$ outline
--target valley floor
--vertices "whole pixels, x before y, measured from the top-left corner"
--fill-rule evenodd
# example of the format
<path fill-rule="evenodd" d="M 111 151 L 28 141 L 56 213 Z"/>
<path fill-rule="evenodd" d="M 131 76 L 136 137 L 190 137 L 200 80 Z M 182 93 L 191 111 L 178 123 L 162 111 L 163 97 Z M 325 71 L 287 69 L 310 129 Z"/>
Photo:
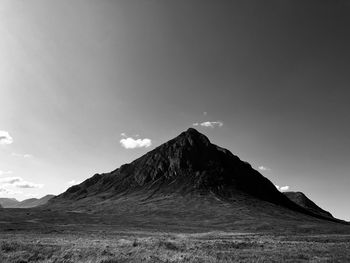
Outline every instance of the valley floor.
<path fill-rule="evenodd" d="M 350 235 L 290 235 L 239 233 L 214 232 L 185 234 L 177 233 L 131 231 L 129 232 L 109 233 L 101 231 L 93 233 L 42 233 L 18 232 L 14 233 L 6 232 L 0 233 L 0 262 L 5 263 L 9 262 L 13 263 L 36 262 L 96 262 L 100 263 L 125 262 L 350 262 Z"/>
<path fill-rule="evenodd" d="M 70 263 L 95 262 L 99 263 L 144 262 L 261 262 L 350 262 L 350 225 L 322 220 L 295 214 L 288 215 L 286 210 L 283 221 L 278 213 L 268 216 L 255 209 L 255 217 L 246 206 L 234 209 L 221 209 L 217 206 L 207 206 L 206 210 L 202 207 L 184 210 L 164 209 L 158 203 L 158 210 L 147 212 L 150 207 L 143 206 L 145 211 L 138 212 L 131 209 L 120 212 L 115 210 L 94 212 L 72 211 L 41 209 L 0 209 L 0 263 L 24 263 L 28 262 L 55 263 Z"/>

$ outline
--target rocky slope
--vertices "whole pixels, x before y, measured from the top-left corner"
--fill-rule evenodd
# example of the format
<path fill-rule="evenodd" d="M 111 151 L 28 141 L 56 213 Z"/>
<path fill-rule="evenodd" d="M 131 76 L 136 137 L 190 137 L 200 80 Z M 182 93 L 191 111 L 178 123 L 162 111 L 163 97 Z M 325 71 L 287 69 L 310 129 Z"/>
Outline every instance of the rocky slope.
<path fill-rule="evenodd" d="M 294 204 L 276 189 L 272 183 L 251 167 L 248 163 L 244 162 L 227 150 L 210 143 L 208 138 L 191 127 L 174 139 L 160 146 L 129 164 L 125 164 L 110 173 L 97 174 L 78 185 L 71 187 L 64 193 L 53 199 L 54 202 L 63 199 L 79 200 L 89 196 L 105 194 L 111 196 L 136 192 L 145 192 L 151 195 L 165 193 L 175 193 L 186 194 L 195 192 L 206 193 L 213 193 L 224 198 L 229 198 L 239 192 L 243 192 L 273 203 L 282 203 L 288 206 L 294 206 Z"/>
<path fill-rule="evenodd" d="M 284 193 L 289 199 L 297 204 L 302 207 L 315 214 L 318 214 L 322 216 L 333 218 L 332 214 L 327 211 L 324 210 L 317 205 L 304 194 L 301 192 L 284 192 Z"/>
<path fill-rule="evenodd" d="M 63 209 L 101 211 L 117 211 L 119 216 L 129 215 L 134 218 L 138 215 L 145 217 L 155 214 L 173 218 L 180 214 L 184 216 L 193 215 L 201 217 L 219 216 L 235 218 L 241 220 L 254 217 L 266 216 L 292 218 L 293 220 L 302 214 L 320 218 L 330 218 L 311 212 L 295 203 L 278 191 L 271 182 L 248 164 L 227 150 L 211 143 L 208 138 L 194 129 L 190 128 L 175 138 L 165 143 L 132 162 L 121 167 L 109 173 L 97 174 L 78 185 L 72 186 L 65 192 L 50 200 L 47 207 Z"/>

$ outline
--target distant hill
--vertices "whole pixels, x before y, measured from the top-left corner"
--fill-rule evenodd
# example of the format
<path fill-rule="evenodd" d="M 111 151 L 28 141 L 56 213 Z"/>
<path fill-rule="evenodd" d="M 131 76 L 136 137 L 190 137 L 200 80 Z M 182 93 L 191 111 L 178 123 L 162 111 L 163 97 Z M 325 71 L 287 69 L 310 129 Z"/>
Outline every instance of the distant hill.
<path fill-rule="evenodd" d="M 300 206 L 308 210 L 313 213 L 321 215 L 327 217 L 333 218 L 332 214 L 327 211 L 324 210 L 318 206 L 304 194 L 301 192 L 284 192 L 285 195 L 291 200 Z"/>
<path fill-rule="evenodd" d="M 39 199 L 37 198 L 32 198 L 21 201 L 19 201 L 13 198 L 0 198 L 0 206 L 1 204 L 3 208 L 30 208 L 35 207 L 46 204 L 50 199 L 54 197 L 54 195 L 47 195 Z"/>
<path fill-rule="evenodd" d="M 20 202 L 14 198 L 0 198 L 0 204 L 3 208 L 7 208 L 12 207 L 18 204 Z"/>
<path fill-rule="evenodd" d="M 129 224 L 147 226 L 147 225 L 176 224 L 183 226 L 193 224 L 208 225 L 212 228 L 219 225 L 224 227 L 244 225 L 249 229 L 271 228 L 281 226 L 281 222 L 289 223 L 292 227 L 303 222 L 307 225 L 318 220 L 341 221 L 322 214 L 311 211 L 290 200 L 287 196 L 278 191 L 272 183 L 257 171 L 252 168 L 250 164 L 241 160 L 229 151 L 211 143 L 207 137 L 191 127 L 175 138 L 163 144 L 142 156 L 129 164 L 125 164 L 110 173 L 97 174 L 78 185 L 72 186 L 65 192 L 53 198 L 46 204 L 45 208 L 74 211 L 90 211 L 100 215 L 105 214 Z"/>

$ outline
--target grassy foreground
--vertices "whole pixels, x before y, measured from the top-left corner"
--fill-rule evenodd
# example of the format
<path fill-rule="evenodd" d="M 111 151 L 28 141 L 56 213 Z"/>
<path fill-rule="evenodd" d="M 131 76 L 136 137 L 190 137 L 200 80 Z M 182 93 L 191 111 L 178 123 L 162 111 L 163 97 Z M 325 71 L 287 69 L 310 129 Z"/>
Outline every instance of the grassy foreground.
<path fill-rule="evenodd" d="M 4 263 L 47 262 L 96 262 L 100 263 L 125 262 L 350 262 L 350 235 L 298 235 L 290 236 L 262 234 L 250 234 L 215 232 L 196 234 L 180 234 L 156 232 L 122 232 L 113 234 L 97 233 L 86 235 L 59 233 L 36 234 L 32 233 L 1 233 L 0 240 L 0 262 Z"/>

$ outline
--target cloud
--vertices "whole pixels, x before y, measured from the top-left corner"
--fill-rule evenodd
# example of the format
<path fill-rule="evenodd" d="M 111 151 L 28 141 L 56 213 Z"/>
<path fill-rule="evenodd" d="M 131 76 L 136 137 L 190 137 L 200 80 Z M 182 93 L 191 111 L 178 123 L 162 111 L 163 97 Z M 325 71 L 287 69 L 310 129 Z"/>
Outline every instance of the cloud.
<path fill-rule="evenodd" d="M 288 191 L 290 187 L 288 186 L 283 186 L 281 187 L 277 185 L 274 186 L 280 191 L 282 192 L 287 191 Z"/>
<path fill-rule="evenodd" d="M 23 178 L 19 177 L 3 177 L 5 178 L 0 178 L 0 186 L 7 186 L 9 185 L 14 186 L 20 188 L 39 188 L 43 187 L 43 184 L 38 184 L 26 181 Z"/>
<path fill-rule="evenodd" d="M 29 158 L 34 157 L 30 154 L 23 154 L 15 153 L 11 153 L 11 156 L 25 158 Z"/>
<path fill-rule="evenodd" d="M 30 194 L 25 194 L 23 195 L 30 198 L 34 198 L 38 197 L 38 194 L 28 193 Z"/>
<path fill-rule="evenodd" d="M 11 144 L 13 143 L 13 139 L 7 131 L 4 131 L 0 130 L 0 144 L 4 145 L 7 144 Z"/>
<path fill-rule="evenodd" d="M 76 185 L 81 183 L 81 181 L 72 180 L 68 182 L 67 185 L 71 186 Z"/>
<path fill-rule="evenodd" d="M 289 186 L 283 186 L 279 189 L 283 192 L 284 191 L 288 191 L 289 190 Z"/>
<path fill-rule="evenodd" d="M 14 173 L 11 171 L 1 171 L 0 169 L 0 176 L 3 175 L 8 175 Z"/>
<path fill-rule="evenodd" d="M 124 138 L 120 140 L 121 145 L 125 148 L 128 149 L 132 149 L 145 147 L 146 148 L 151 146 L 152 145 L 151 140 L 147 138 L 143 139 L 134 139 L 131 137 L 127 137 L 129 138 Z"/>
<path fill-rule="evenodd" d="M 25 181 L 21 181 L 19 182 L 14 184 L 16 187 L 21 188 L 42 188 L 43 186 L 43 184 L 38 184 L 30 182 Z"/>
<path fill-rule="evenodd" d="M 258 169 L 262 171 L 270 171 L 271 169 L 267 167 L 263 166 L 259 166 Z"/>
<path fill-rule="evenodd" d="M 0 184 L 13 184 L 22 180 L 22 178 L 18 177 L 6 177 L 4 178 L 0 178 Z"/>
<path fill-rule="evenodd" d="M 215 121 L 211 122 L 209 121 L 205 121 L 207 122 L 197 123 L 193 123 L 193 126 L 197 126 L 208 127 L 212 128 L 217 127 L 221 127 L 223 126 L 223 122 L 219 121 Z"/>
<path fill-rule="evenodd" d="M 20 191 L 9 189 L 5 188 L 0 186 L 0 194 L 5 194 L 9 195 L 22 194 L 22 192 Z"/>

